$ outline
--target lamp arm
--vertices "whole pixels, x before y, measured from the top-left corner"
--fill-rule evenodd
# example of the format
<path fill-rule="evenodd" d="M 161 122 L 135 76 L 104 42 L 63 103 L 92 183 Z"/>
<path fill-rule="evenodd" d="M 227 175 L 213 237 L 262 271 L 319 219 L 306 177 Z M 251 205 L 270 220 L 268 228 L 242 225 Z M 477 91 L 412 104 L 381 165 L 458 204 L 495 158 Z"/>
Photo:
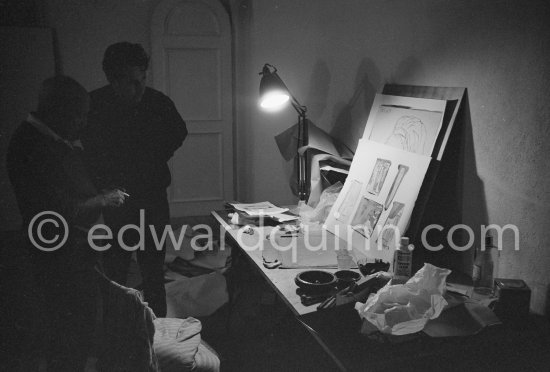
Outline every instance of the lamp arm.
<path fill-rule="evenodd" d="M 293 94 L 292 93 L 286 84 L 281 78 L 280 80 L 281 82 L 284 87 L 289 94 L 291 104 L 295 110 L 296 110 L 299 115 L 305 117 L 307 109 L 306 106 L 300 104 Z M 278 76 L 279 76 L 276 71 L 276 69 L 273 73 Z"/>
<path fill-rule="evenodd" d="M 299 119 L 298 124 L 298 137 L 297 152 L 302 147 L 308 145 L 309 141 L 308 125 L 306 115 L 307 110 L 306 106 L 300 104 L 288 88 L 282 79 L 280 80 L 289 94 L 292 107 L 297 111 Z M 309 194 L 308 186 L 309 182 L 309 173 L 307 161 L 307 155 L 304 153 L 298 155 L 297 161 L 298 181 L 298 196 L 300 201 L 307 201 Z M 278 75 L 275 69 L 274 73 Z"/>
<path fill-rule="evenodd" d="M 309 140 L 308 127 L 306 115 L 306 107 L 300 105 L 295 98 L 291 95 L 292 99 L 292 105 L 298 113 L 298 142 L 297 146 L 298 158 L 298 195 L 300 201 L 307 201 L 309 193 L 308 186 L 309 174 L 307 158 L 307 153 L 300 153 L 300 148 L 309 144 Z"/>
<path fill-rule="evenodd" d="M 305 117 L 307 109 L 306 106 L 301 105 L 287 88 L 288 93 L 289 91 L 292 107 L 297 111 L 300 116 L 304 116 Z"/>

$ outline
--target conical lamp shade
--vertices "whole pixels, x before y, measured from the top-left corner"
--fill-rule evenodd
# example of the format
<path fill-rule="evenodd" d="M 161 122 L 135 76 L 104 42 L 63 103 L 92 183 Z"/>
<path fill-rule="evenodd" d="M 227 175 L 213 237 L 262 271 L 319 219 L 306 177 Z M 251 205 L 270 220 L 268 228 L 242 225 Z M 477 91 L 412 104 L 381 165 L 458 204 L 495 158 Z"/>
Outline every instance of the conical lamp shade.
<path fill-rule="evenodd" d="M 267 66 L 264 66 L 260 83 L 260 106 L 267 110 L 277 110 L 282 108 L 290 100 L 290 96 L 287 88 L 276 72 L 271 72 Z"/>

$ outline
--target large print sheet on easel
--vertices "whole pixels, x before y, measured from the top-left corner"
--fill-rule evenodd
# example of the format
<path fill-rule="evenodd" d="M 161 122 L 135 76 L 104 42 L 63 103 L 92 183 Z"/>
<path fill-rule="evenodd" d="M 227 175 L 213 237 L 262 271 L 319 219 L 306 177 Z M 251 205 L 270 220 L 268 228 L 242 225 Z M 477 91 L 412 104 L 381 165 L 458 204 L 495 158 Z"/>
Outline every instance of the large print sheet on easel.
<path fill-rule="evenodd" d="M 364 132 L 363 138 L 382 143 L 417 154 L 431 156 L 442 125 L 446 102 L 445 100 L 428 99 L 377 94 L 374 101 Z"/>
<path fill-rule="evenodd" d="M 391 262 L 400 237 L 405 235 L 418 195 L 431 160 L 432 154 L 441 131 L 446 104 L 445 100 L 377 94 L 373 103 L 363 136 L 360 141 L 344 186 L 326 221 L 325 228 L 352 245 L 357 258 L 378 259 Z"/>
<path fill-rule="evenodd" d="M 399 235 L 406 230 L 418 194 L 431 159 L 429 156 L 416 154 L 363 138 L 360 141 L 345 184 L 326 221 L 326 228 L 334 234 L 352 244 L 355 253 L 370 259 L 380 259 L 391 262 Z"/>

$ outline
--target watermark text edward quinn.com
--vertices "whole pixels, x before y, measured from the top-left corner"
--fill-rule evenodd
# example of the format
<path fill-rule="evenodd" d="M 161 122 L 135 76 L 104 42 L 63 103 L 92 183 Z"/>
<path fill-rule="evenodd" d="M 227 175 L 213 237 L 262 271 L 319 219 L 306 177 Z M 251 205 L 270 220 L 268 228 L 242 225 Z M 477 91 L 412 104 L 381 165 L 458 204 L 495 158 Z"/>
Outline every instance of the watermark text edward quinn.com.
<path fill-rule="evenodd" d="M 153 225 L 145 226 L 145 212 L 142 208 L 140 212 L 140 220 L 139 225 L 131 224 L 124 225 L 115 236 L 111 228 L 104 224 L 93 225 L 87 234 L 88 246 L 97 251 L 104 251 L 110 249 L 114 238 L 122 249 L 129 251 L 144 250 L 146 229 L 147 227 L 157 250 L 162 250 L 168 238 L 177 252 L 182 248 L 188 226 L 184 225 L 181 229 L 173 230 L 172 226 L 166 225 L 160 233 Z M 55 251 L 63 246 L 69 238 L 69 229 L 67 221 L 59 213 L 52 211 L 44 211 L 37 214 L 30 222 L 28 228 L 29 239 L 36 248 L 45 252 Z M 475 232 L 470 226 L 463 224 L 453 225 L 447 232 L 446 241 L 449 247 L 457 251 L 465 251 L 473 247 L 475 240 Z M 193 250 L 198 251 L 210 250 L 214 249 L 214 240 L 220 240 L 220 249 L 224 249 L 223 231 L 220 231 L 219 239 L 215 239 L 211 226 L 204 224 L 193 225 L 190 244 Z M 333 234 L 324 229 L 311 229 L 305 224 L 301 229 L 302 240 L 299 245 L 312 251 L 327 250 L 327 234 Z M 502 239 L 505 231 L 509 230 L 513 233 L 514 241 L 514 250 L 519 251 L 519 230 L 516 225 L 509 224 L 502 226 L 494 224 L 480 226 L 480 236 L 484 236 L 489 232 L 493 232 L 498 243 L 498 250 L 502 249 Z M 240 228 L 237 232 L 239 244 L 244 250 L 264 250 L 264 241 L 255 239 L 241 239 L 246 235 L 261 235 L 259 228 L 254 226 L 246 226 Z M 421 233 L 421 242 L 424 248 L 431 251 L 438 251 L 444 248 L 444 244 L 432 245 L 427 236 L 435 231 L 443 232 L 444 227 L 437 224 L 432 224 L 425 227 Z M 296 250 L 298 245 L 297 239 L 289 239 L 287 244 L 279 244 L 276 238 L 278 229 L 272 229 L 269 234 L 270 246 L 277 250 L 284 251 L 291 249 Z M 398 227 L 389 225 L 377 230 L 377 235 L 381 236 L 386 229 L 393 230 L 394 244 L 398 246 L 400 234 Z M 461 230 L 469 237 L 464 245 L 457 245 L 454 239 L 455 233 Z M 133 230 L 139 238 L 130 245 L 125 241 L 125 235 Z M 351 234 L 356 233 L 357 226 L 347 226 L 347 241 L 351 241 Z M 56 230 L 55 234 L 46 238 L 43 232 L 47 225 L 49 231 Z M 377 249 L 382 251 L 382 239 L 378 239 Z M 485 250 L 485 241 L 481 238 L 480 243 L 481 250 Z M 339 239 L 332 239 L 336 244 L 335 250 L 339 250 Z M 370 250 L 370 246 L 366 243 L 364 250 Z M 260 227 L 264 225 L 261 218 Z"/>

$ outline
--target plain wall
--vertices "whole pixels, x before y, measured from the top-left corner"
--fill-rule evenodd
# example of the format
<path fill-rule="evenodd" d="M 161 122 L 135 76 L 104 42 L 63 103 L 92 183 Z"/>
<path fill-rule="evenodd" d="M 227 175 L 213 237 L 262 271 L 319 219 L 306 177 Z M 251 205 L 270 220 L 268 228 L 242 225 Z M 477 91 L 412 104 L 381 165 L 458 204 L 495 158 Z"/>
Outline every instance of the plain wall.
<path fill-rule="evenodd" d="M 119 41 L 127 41 L 141 44 L 150 52 L 150 23 L 154 7 L 159 1 L 122 0 L 118 1 L 82 1 L 48 0 L 45 9 L 45 17 L 49 26 L 55 28 L 58 37 L 60 61 L 63 73 L 74 78 L 82 84 L 89 90 L 95 89 L 107 84 L 101 65 L 103 54 L 107 46 Z M 150 75 L 147 80 L 152 81 Z"/>
<path fill-rule="evenodd" d="M 308 118 L 354 149 L 362 133 L 374 95 L 387 83 L 467 87 L 471 125 L 467 146 L 475 163 L 475 174 L 465 173 L 463 184 L 464 222 L 471 225 L 479 239 L 479 223 L 512 224 L 518 226 L 520 241 L 519 251 L 513 251 L 512 232 L 506 232 L 499 262 L 499 277 L 524 278 L 533 291 L 532 308 L 539 313 L 545 310 L 549 281 L 550 253 L 546 245 L 549 240 L 550 194 L 548 185 L 549 123 L 548 57 L 550 44 L 549 7 L 545 1 L 522 1 L 380 0 L 321 0 L 301 1 L 231 0 L 234 39 L 236 108 L 235 115 L 237 198 L 243 201 L 270 200 L 281 205 L 294 202 L 287 180 L 292 167 L 280 156 L 273 137 L 296 122 L 297 114 L 290 108 L 276 115 L 261 112 L 256 105 L 260 71 L 264 63 L 273 64 L 299 101 L 308 107 Z M 48 23 L 57 30 L 64 73 L 73 76 L 91 90 L 105 83 L 100 66 L 103 49 L 113 42 L 124 40 L 150 45 L 150 18 L 157 1 L 132 0 L 81 2 L 49 0 L 47 10 Z M 486 204 L 482 208 L 470 199 L 473 188 L 481 185 Z"/>

